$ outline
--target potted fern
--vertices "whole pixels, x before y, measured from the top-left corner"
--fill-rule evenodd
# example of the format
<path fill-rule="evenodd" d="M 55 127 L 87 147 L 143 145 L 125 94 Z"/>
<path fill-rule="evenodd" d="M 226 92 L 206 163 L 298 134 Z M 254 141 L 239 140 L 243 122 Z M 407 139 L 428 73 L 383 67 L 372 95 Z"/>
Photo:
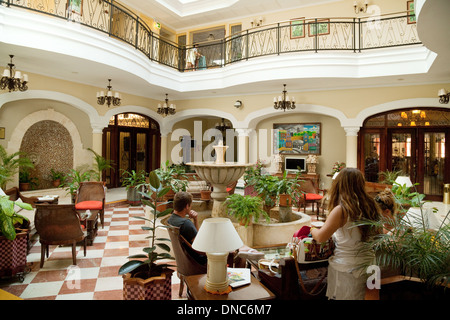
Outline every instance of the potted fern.
<path fill-rule="evenodd" d="M 270 222 L 270 218 L 267 212 L 263 210 L 263 201 L 261 198 L 248 195 L 244 196 L 236 193 L 231 195 L 227 197 L 226 204 L 227 209 L 229 215 L 233 216 L 240 224 L 246 227 L 253 222 L 258 222 L 260 217 L 263 216 L 267 222 Z"/>
<path fill-rule="evenodd" d="M 167 209 L 161 212 L 157 209 L 158 201 L 169 191 L 169 187 L 163 187 L 154 170 L 149 175 L 149 187 L 154 195 L 142 193 L 145 199 L 141 201 L 152 208 L 153 212 L 152 218 L 148 219 L 144 217 L 135 217 L 149 222 L 151 226 L 143 226 L 142 229 L 150 231 L 150 246 L 143 249 L 143 254 L 139 254 L 127 257 L 131 260 L 120 267 L 119 274 L 123 276 L 124 289 L 124 299 L 129 300 L 171 300 L 171 276 L 174 271 L 168 267 L 175 267 L 167 263 L 156 263 L 162 260 L 175 260 L 170 254 L 170 247 L 165 242 L 171 240 L 167 238 L 156 238 L 156 232 L 158 228 L 167 228 L 167 226 L 157 224 L 157 220 L 162 218 L 171 213 L 173 209 Z M 164 252 L 157 252 L 159 248 Z"/>

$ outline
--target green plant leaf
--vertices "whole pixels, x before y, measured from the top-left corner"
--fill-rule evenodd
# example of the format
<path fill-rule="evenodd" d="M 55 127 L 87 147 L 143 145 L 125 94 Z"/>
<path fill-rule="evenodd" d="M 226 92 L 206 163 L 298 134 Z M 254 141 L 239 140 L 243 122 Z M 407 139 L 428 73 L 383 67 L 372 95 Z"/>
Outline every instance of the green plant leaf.
<path fill-rule="evenodd" d="M 167 244 L 163 243 L 156 243 L 156 245 L 162 249 L 170 252 L 170 248 Z"/>
<path fill-rule="evenodd" d="M 131 272 L 140 266 L 144 264 L 144 262 L 135 260 L 133 260 L 126 263 L 119 268 L 119 270 L 118 274 L 121 275 Z"/>

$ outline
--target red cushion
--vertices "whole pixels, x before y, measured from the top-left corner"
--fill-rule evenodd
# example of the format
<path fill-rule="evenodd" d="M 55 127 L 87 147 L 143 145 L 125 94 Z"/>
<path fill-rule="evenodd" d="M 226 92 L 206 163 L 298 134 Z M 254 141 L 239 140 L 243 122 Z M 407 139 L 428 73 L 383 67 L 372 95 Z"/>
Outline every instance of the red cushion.
<path fill-rule="evenodd" d="M 234 188 L 226 188 L 226 191 L 229 192 Z"/>
<path fill-rule="evenodd" d="M 306 200 L 319 200 L 323 198 L 323 196 L 318 194 L 311 193 L 307 193 L 305 196 Z"/>
<path fill-rule="evenodd" d="M 78 210 L 101 210 L 103 207 L 103 202 L 101 201 L 83 201 L 76 204 L 75 203 L 75 208 Z"/>

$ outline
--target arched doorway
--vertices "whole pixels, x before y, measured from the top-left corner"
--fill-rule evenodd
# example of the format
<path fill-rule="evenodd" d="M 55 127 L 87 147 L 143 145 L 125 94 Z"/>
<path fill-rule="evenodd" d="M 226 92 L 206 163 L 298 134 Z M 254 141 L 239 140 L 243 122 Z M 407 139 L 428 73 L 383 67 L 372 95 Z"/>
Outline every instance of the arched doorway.
<path fill-rule="evenodd" d="M 110 120 L 108 127 L 103 130 L 103 156 L 108 160 L 112 160 L 113 169 L 110 169 L 105 172 L 105 180 L 108 187 L 120 187 L 122 183 L 121 177 L 124 170 L 128 171 L 133 170 L 138 171 L 142 170 L 149 172 L 159 167 L 160 163 L 160 148 L 161 144 L 160 131 L 158 123 L 149 117 L 135 113 L 124 113 L 113 116 Z"/>
<path fill-rule="evenodd" d="M 408 175 L 413 183 L 420 183 L 417 187 L 418 191 L 425 194 L 429 200 L 442 201 L 443 191 L 443 183 L 450 183 L 450 166 L 449 162 L 450 152 L 450 110 L 443 108 L 420 108 L 396 110 L 378 114 L 366 119 L 358 137 L 358 167 L 364 172 L 366 180 L 372 182 L 378 182 L 379 172 L 390 171 L 401 171 L 403 175 Z"/>

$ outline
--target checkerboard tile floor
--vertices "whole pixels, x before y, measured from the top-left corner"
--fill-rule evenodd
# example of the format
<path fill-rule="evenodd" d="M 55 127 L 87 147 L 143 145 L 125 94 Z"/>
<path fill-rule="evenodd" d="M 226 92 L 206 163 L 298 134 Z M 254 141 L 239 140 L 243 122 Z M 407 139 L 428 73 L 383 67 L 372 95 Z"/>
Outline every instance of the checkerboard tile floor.
<path fill-rule="evenodd" d="M 145 238 L 150 234 L 140 228 L 145 224 L 144 220 L 132 218 L 135 216 L 145 216 L 144 209 L 140 207 L 114 207 L 105 210 L 105 225 L 103 229 L 99 223 L 99 230 L 92 246 L 88 246 L 85 258 L 82 246 L 77 246 L 77 267 L 72 266 L 71 246 L 49 246 L 49 257 L 45 260 L 43 268 L 40 268 L 40 253 L 41 247 L 39 241 L 35 241 L 27 257 L 27 261 L 31 268 L 30 272 L 26 274 L 23 282 L 0 282 L 0 288 L 24 299 L 31 300 L 122 300 L 122 276 L 118 275 L 118 270 L 121 265 L 128 261 L 127 256 L 143 252 L 142 248 L 149 245 L 149 240 Z M 179 281 L 175 271 L 172 278 L 172 299 L 178 299 Z"/>

